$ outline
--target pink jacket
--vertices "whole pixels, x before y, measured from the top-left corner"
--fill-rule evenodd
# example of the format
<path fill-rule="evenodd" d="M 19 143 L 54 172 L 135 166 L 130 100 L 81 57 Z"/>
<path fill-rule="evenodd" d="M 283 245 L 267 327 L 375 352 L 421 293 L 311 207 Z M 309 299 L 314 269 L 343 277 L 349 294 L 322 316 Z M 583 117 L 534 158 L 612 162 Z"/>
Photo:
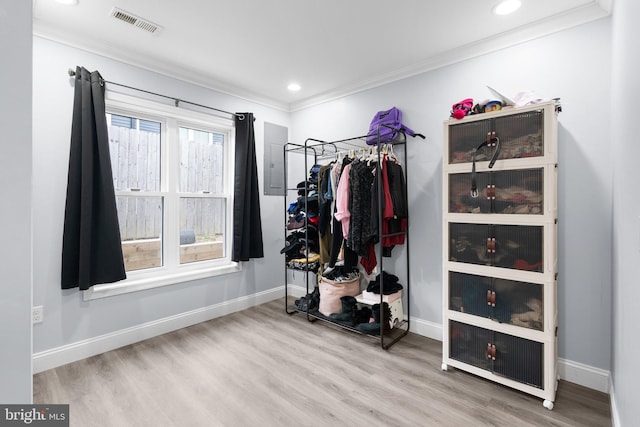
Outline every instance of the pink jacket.
<path fill-rule="evenodd" d="M 349 173 L 351 168 L 351 164 L 347 164 L 343 169 L 336 193 L 336 209 L 335 218 L 342 223 L 343 235 L 344 239 L 347 239 L 348 235 L 350 220 L 350 213 L 348 209 L 349 191 Z"/>

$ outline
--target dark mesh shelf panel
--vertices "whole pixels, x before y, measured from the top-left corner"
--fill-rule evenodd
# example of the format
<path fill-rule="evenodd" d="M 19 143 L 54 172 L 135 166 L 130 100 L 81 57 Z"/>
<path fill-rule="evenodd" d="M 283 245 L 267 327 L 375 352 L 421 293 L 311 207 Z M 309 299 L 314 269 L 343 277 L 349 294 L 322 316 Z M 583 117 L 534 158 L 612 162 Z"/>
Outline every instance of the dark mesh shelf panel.
<path fill-rule="evenodd" d="M 543 271 L 543 226 L 506 225 L 493 226 L 494 233 L 493 234 L 496 240 L 496 251 L 493 261 L 493 266 L 523 270 L 541 272 Z"/>
<path fill-rule="evenodd" d="M 543 226 L 537 226 L 473 224 L 463 223 L 449 223 L 449 257 L 450 261 L 539 272 L 543 272 Z M 492 244 L 495 252 L 490 250 Z M 491 243 L 490 238 L 496 239 Z"/>
<path fill-rule="evenodd" d="M 457 124 L 449 127 L 449 164 L 472 162 L 472 156 L 476 149 L 486 138 L 487 133 L 491 131 L 489 120 Z M 487 148 L 483 151 L 479 152 L 476 156 L 476 161 L 481 161 L 488 160 L 491 156 L 492 150 Z"/>
<path fill-rule="evenodd" d="M 479 196 L 475 198 L 471 197 L 471 173 L 463 173 L 459 174 L 449 174 L 449 213 L 491 213 L 491 201 L 487 199 L 487 195 L 486 191 L 487 187 L 491 182 L 491 178 L 490 173 L 476 173 L 476 180 Z"/>
<path fill-rule="evenodd" d="M 501 151 L 498 159 L 509 159 L 544 156 L 544 114 L 541 110 L 527 112 L 494 118 L 486 114 L 482 116 L 489 120 L 481 120 L 476 122 L 462 123 L 449 126 L 449 164 L 464 163 L 471 162 L 473 154 L 478 146 L 487 139 L 487 133 L 494 131 L 501 142 Z M 483 147 L 476 156 L 476 161 L 482 161 L 489 160 L 493 154 L 495 147 Z"/>
<path fill-rule="evenodd" d="M 544 285 L 501 279 L 493 279 L 493 289 L 496 294 L 496 305 L 491 314 L 491 317 L 504 323 L 508 323 L 513 325 L 541 331 L 544 329 Z"/>
<path fill-rule="evenodd" d="M 449 309 L 481 317 L 493 319 L 501 323 L 505 323 L 536 330 L 543 330 L 543 285 L 488 277 L 464 273 L 449 272 Z"/>
<path fill-rule="evenodd" d="M 449 309 L 486 318 L 490 316 L 490 308 L 487 302 L 487 291 L 492 289 L 492 278 L 463 273 L 453 272 L 449 272 Z"/>
<path fill-rule="evenodd" d="M 450 320 L 449 327 L 450 341 L 450 357 L 461 362 L 469 364 L 482 369 L 488 370 L 491 368 L 490 363 L 487 357 L 487 344 L 492 342 L 493 332 L 485 329 Z"/>
<path fill-rule="evenodd" d="M 476 180 L 479 196 L 475 198 L 471 197 L 472 173 L 449 174 L 449 213 L 489 213 L 512 214 L 543 214 L 544 187 L 543 182 L 543 168 L 538 169 L 480 172 L 476 174 Z"/>
<path fill-rule="evenodd" d="M 502 145 L 499 159 L 509 159 L 544 156 L 543 144 L 544 130 L 544 116 L 543 111 L 532 111 L 513 115 L 496 118 L 492 129 L 500 139 Z"/>
<path fill-rule="evenodd" d="M 544 192 L 544 171 L 541 167 L 537 169 L 493 172 L 493 181 L 492 183 L 495 187 L 494 213 L 509 214 L 535 214 L 542 215 L 544 212 L 543 206 Z"/>
<path fill-rule="evenodd" d="M 450 358 L 483 369 L 491 371 L 497 374 L 519 382 L 541 388 L 543 384 L 543 363 L 544 345 L 541 343 L 506 334 L 496 332 L 455 321 L 449 321 Z M 495 359 L 488 357 L 488 349 L 490 345 L 495 345 Z"/>
<path fill-rule="evenodd" d="M 508 378 L 530 385 L 540 388 L 543 386 L 543 353 L 544 345 L 541 343 L 514 336 L 495 332 L 495 343 L 497 350 L 496 359 L 493 363 L 493 372 Z"/>
<path fill-rule="evenodd" d="M 492 265 L 493 255 L 487 252 L 487 239 L 489 236 L 489 226 L 485 224 L 450 223 L 450 230 L 449 235 L 450 239 L 449 248 L 450 252 L 449 256 L 449 260 L 459 262 L 483 265 Z"/>

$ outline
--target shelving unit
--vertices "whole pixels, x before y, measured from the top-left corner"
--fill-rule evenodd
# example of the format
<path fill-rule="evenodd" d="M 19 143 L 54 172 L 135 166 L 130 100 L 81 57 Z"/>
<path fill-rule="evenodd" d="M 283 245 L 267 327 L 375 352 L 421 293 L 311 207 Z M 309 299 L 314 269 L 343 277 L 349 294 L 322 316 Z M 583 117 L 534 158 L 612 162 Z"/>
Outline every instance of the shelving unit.
<path fill-rule="evenodd" d="M 552 410 L 557 386 L 557 120 L 560 107 L 558 102 L 551 101 L 524 108 L 506 108 L 501 111 L 470 116 L 460 120 L 444 121 L 443 183 L 443 371 L 451 366 L 544 399 L 544 407 Z M 474 181 L 477 185 L 477 194 L 472 190 Z"/>
<path fill-rule="evenodd" d="M 409 298 L 410 293 L 409 272 L 409 252 L 408 217 L 406 231 L 400 233 L 382 234 L 382 178 L 378 172 L 375 179 L 377 179 L 378 225 L 380 240 L 376 245 L 377 268 L 380 273 L 384 268 L 381 244 L 382 238 L 400 234 L 404 234 L 406 251 L 406 275 L 400 308 L 400 313 L 404 312 L 401 320 L 397 318 L 397 310 L 393 323 L 381 322 L 380 335 L 370 335 L 359 330 L 355 327 L 332 319 L 316 310 L 301 310 L 288 302 L 288 285 L 285 286 L 285 309 L 288 314 L 303 313 L 310 322 L 318 320 L 364 335 L 378 341 L 383 349 L 387 349 L 408 334 L 410 325 Z M 314 164 L 335 160 L 338 153 L 345 152 L 358 152 L 358 150 L 375 150 L 379 166 L 381 161 L 382 145 L 368 146 L 364 142 L 367 135 L 333 141 L 326 141 L 309 138 L 302 144 L 287 143 L 284 147 L 284 163 L 285 167 L 284 180 L 287 193 L 285 197 L 284 206 L 286 213 L 292 190 L 297 192 L 298 188 L 290 188 L 289 183 L 288 171 L 292 155 L 301 155 L 304 159 L 304 170 L 306 174 Z M 402 165 L 406 177 L 407 171 L 407 162 L 406 137 L 405 133 L 400 133 L 401 138 L 391 144 L 397 157 L 397 151 L 402 151 Z M 304 271 L 307 296 L 313 290 L 318 281 L 316 275 L 308 271 Z M 382 290 L 384 285 L 384 276 L 380 274 L 380 304 L 382 305 L 384 297 Z M 374 304 L 376 303 L 357 297 L 358 304 Z M 305 175 L 300 180 L 305 182 L 304 194 L 308 194 L 307 179 Z M 287 279 L 288 268 L 285 262 L 285 283 Z M 309 250 L 307 246 L 306 253 L 307 260 L 309 257 Z M 403 191 L 406 197 L 406 179 Z M 305 229 L 309 219 L 305 217 Z M 285 240 L 287 235 L 285 219 Z M 293 162 L 299 166 L 301 162 Z M 424 137 L 416 133 L 416 136 Z M 312 159 L 313 165 L 309 164 Z"/>

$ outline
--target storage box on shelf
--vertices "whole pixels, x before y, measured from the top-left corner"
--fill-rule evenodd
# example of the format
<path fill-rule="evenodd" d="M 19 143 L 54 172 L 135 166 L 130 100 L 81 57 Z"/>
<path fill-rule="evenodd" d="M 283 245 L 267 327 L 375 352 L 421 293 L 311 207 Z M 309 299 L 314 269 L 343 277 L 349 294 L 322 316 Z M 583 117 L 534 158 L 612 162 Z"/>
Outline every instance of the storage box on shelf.
<path fill-rule="evenodd" d="M 387 303 L 389 306 L 389 329 L 398 328 L 404 320 L 404 316 L 402 302 L 402 291 L 399 291 L 392 294 L 382 296 L 382 301 Z M 381 299 L 379 294 L 376 294 L 372 292 L 362 291 L 364 292 L 356 297 L 357 302 L 364 305 L 372 306 L 375 304 L 379 304 Z"/>
<path fill-rule="evenodd" d="M 443 217 L 443 371 L 451 366 L 543 398 L 545 407 L 552 410 L 557 384 L 557 118 L 559 107 L 558 102 L 547 102 L 537 105 L 469 116 L 461 120 L 444 121 Z"/>

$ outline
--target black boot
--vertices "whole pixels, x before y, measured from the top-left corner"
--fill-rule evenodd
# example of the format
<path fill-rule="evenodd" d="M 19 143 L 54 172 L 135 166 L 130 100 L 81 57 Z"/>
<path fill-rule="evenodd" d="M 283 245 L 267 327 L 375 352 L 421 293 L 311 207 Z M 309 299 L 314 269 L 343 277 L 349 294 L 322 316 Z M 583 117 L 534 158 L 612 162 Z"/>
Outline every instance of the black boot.
<path fill-rule="evenodd" d="M 300 299 L 295 301 L 295 304 L 298 310 L 303 311 L 314 311 L 318 309 L 320 299 L 319 288 L 315 287 L 313 292 L 308 294 Z"/>
<path fill-rule="evenodd" d="M 354 325 L 356 325 L 369 322 L 371 317 L 372 317 L 372 309 L 365 305 L 361 309 L 357 310 L 356 311 L 354 321 Z"/>
<path fill-rule="evenodd" d="M 331 313 L 329 317 L 333 320 L 337 321 L 353 323 L 355 316 L 357 300 L 352 296 L 341 296 L 342 313 Z"/>
<path fill-rule="evenodd" d="M 380 304 L 375 304 L 371 307 L 373 322 L 359 324 L 356 328 L 357 329 L 362 332 L 371 335 L 379 335 L 381 328 L 381 322 L 388 322 L 390 317 L 390 311 L 389 306 L 387 302 L 382 302 L 382 310 Z M 388 326 L 385 326 L 385 329 L 388 329 Z"/>
<path fill-rule="evenodd" d="M 313 291 L 310 295 L 310 311 L 319 309 L 320 297 L 319 287 L 315 286 Z"/>

